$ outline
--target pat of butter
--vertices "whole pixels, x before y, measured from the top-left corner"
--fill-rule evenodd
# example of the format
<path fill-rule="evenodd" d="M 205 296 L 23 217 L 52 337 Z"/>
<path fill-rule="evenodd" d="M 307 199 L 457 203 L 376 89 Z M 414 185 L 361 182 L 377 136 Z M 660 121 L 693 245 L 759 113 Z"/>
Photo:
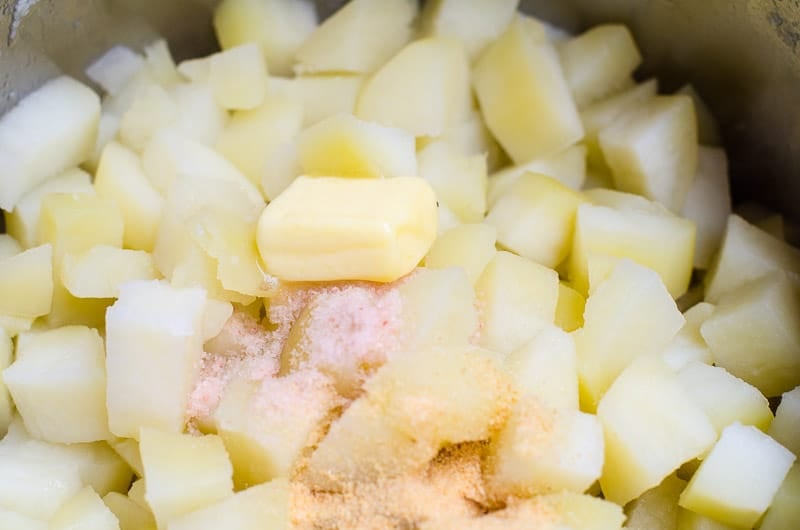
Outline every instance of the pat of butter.
<path fill-rule="evenodd" d="M 428 252 L 437 234 L 437 209 L 435 192 L 425 180 L 417 177 L 402 177 L 387 179 L 352 179 L 332 177 L 319 178 L 299 177 L 264 210 L 259 221 L 257 235 L 258 249 L 268 272 L 282 280 L 303 281 L 361 280 L 391 282 L 411 272 Z"/>

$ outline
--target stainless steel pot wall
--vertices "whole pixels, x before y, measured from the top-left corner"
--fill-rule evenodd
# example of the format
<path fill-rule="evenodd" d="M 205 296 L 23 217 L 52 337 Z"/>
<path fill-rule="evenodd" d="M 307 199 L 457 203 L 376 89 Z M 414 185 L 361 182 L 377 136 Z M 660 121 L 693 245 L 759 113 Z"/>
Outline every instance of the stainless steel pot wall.
<path fill-rule="evenodd" d="M 692 81 L 721 123 L 725 143 L 732 160 L 732 181 L 735 197 L 759 200 L 800 221 L 800 25 L 800 0 L 522 0 L 521 9 L 576 31 L 597 23 L 613 21 L 627 23 L 633 30 L 646 58 L 641 75 L 659 75 L 664 89 L 676 88 L 681 82 Z M 216 0 L 0 0 L 0 113 L 31 89 L 60 71 L 80 76 L 86 64 L 115 42 L 139 47 L 158 34 L 168 38 L 176 55 L 182 57 L 210 52 L 215 46 L 209 15 Z M 343 2 L 339 0 L 319 0 L 320 14 L 325 16 Z"/>

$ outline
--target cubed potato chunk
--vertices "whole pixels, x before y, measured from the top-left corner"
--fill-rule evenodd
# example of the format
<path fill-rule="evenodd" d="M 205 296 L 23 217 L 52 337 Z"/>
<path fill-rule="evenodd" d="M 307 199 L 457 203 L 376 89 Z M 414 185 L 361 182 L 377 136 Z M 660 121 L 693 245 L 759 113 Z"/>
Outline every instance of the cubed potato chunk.
<path fill-rule="evenodd" d="M 677 523 L 677 530 L 736 530 L 737 527 L 732 526 L 694 512 L 692 511 L 679 508 Z"/>
<path fill-rule="evenodd" d="M 108 94 L 113 94 L 125 87 L 137 72 L 141 70 L 145 65 L 143 57 L 126 46 L 114 45 L 87 67 L 85 72 L 88 78 L 95 82 Z"/>
<path fill-rule="evenodd" d="M 24 98 L 0 120 L 0 159 L 4 168 L 3 175 L 0 181 L 0 208 L 11 212 L 23 196 L 47 179 L 81 163 L 90 157 L 94 149 L 100 110 L 100 99 L 90 88 L 69 77 L 61 76 L 46 83 Z"/>
<path fill-rule="evenodd" d="M 718 125 L 714 116 L 708 106 L 697 91 L 691 84 L 687 84 L 675 93 L 689 96 L 693 101 L 697 118 L 698 132 L 698 137 L 701 144 L 709 146 L 722 146 L 722 140 Z"/>
<path fill-rule="evenodd" d="M 555 318 L 555 324 L 565 331 L 572 332 L 584 326 L 584 314 L 586 299 L 577 291 L 564 282 L 560 282 Z"/>
<path fill-rule="evenodd" d="M 214 423 L 232 461 L 236 487 L 241 489 L 260 484 L 279 477 L 290 477 L 303 451 L 317 442 L 321 434 L 320 430 L 332 409 L 341 403 L 330 378 L 315 372 L 299 371 L 283 377 L 266 380 L 262 382 L 249 380 L 245 377 L 235 380 L 227 386 L 214 416 Z"/>
<path fill-rule="evenodd" d="M 779 405 L 776 411 L 775 418 L 769 428 L 768 434 L 785 447 L 789 449 L 796 455 L 800 455 L 800 386 L 783 394 Z"/>
<path fill-rule="evenodd" d="M 261 186 L 266 173 L 269 159 L 278 156 L 282 147 L 298 135 L 302 127 L 304 113 L 303 104 L 289 97 L 277 97 L 270 97 L 259 107 L 251 110 L 235 112 L 217 140 L 216 149 L 254 184 L 262 188 L 267 197 L 271 199 L 276 196 L 276 190 Z"/>
<path fill-rule="evenodd" d="M 232 469 L 227 453 L 221 439 L 215 435 L 196 436 L 143 428 L 140 434 L 140 447 L 145 476 L 145 498 L 153 513 L 160 528 L 167 526 L 172 520 L 231 496 L 233 492 Z"/>
<path fill-rule="evenodd" d="M 105 374 L 105 354 L 102 339 L 95 329 L 75 326 L 56 329 L 40 333 L 26 341 L 15 362 L 3 372 L 3 378 L 25 423 L 26 429 L 36 437 L 46 441 L 62 443 L 88 442 L 107 439 L 109 435 L 107 414 L 105 406 L 106 379 Z"/>
<path fill-rule="evenodd" d="M 600 477 L 603 466 L 603 432 L 597 417 L 574 409 L 554 409 L 542 404 L 535 398 L 524 398 L 514 406 L 511 417 L 492 442 L 489 459 L 491 472 L 488 481 L 497 498 L 505 498 L 509 495 L 528 496 L 535 494 L 561 491 L 584 492 Z"/>
<path fill-rule="evenodd" d="M 775 397 L 800 385 L 800 298 L 785 274 L 777 272 L 765 276 L 721 297 L 713 314 L 701 327 L 701 332 L 711 351 L 716 365 L 720 366 L 759 389 L 766 397 Z"/>
<path fill-rule="evenodd" d="M 120 530 L 156 530 L 156 523 L 152 513 L 137 504 L 125 495 L 116 492 L 112 492 L 103 497 L 103 501 L 111 512 L 115 515 L 119 523 Z"/>
<path fill-rule="evenodd" d="M 578 36 L 568 40 L 559 46 L 559 55 L 566 79 L 573 97 L 577 105 L 582 108 L 602 99 L 618 91 L 629 83 L 632 74 L 641 62 L 641 55 L 628 28 L 619 24 L 608 24 L 595 27 Z"/>
<path fill-rule="evenodd" d="M 23 247 L 30 248 L 37 245 L 39 238 L 39 222 L 42 199 L 45 195 L 52 193 L 95 193 L 92 184 L 91 175 L 80 169 L 72 168 L 54 177 L 49 178 L 23 196 L 18 202 L 12 212 L 5 212 L 6 225 L 7 233 L 16 238 Z"/>
<path fill-rule="evenodd" d="M 3 294 L 0 298 L 0 314 L 16 318 L 35 318 L 45 315 L 50 312 L 52 306 L 53 290 L 53 282 L 52 245 L 45 244 L 6 258 L 0 259 L 0 290 Z"/>
<path fill-rule="evenodd" d="M 34 519 L 47 520 L 54 515 L 65 502 L 82 488 L 81 480 L 76 467 L 69 462 L 64 462 L 59 459 L 24 458 L 14 454 L 0 454 L 0 466 L 3 470 L 0 480 L 0 509 L 6 509 Z"/>
<path fill-rule="evenodd" d="M 418 149 L 425 146 L 427 141 L 440 141 L 447 142 L 458 151 L 466 155 L 486 155 L 488 171 L 495 171 L 508 163 L 507 158 L 487 127 L 479 110 L 473 108 L 464 120 L 444 131 L 442 135 L 435 139 L 427 138 L 418 138 Z"/>
<path fill-rule="evenodd" d="M 480 318 L 483 325 L 478 343 L 484 347 L 501 353 L 509 353 L 526 343 L 549 324 L 554 323 L 559 287 L 558 274 L 554 271 L 525 258 L 500 250 L 486 267 L 475 286 L 476 293 L 480 304 Z"/>
<path fill-rule="evenodd" d="M 458 124 L 468 116 L 471 110 L 470 72 L 468 58 L 459 42 L 443 38 L 428 38 L 412 42 L 393 57 L 365 82 L 357 101 L 355 115 L 361 119 L 403 129 L 416 136 L 440 136 L 448 127 Z M 409 0 L 396 0 L 404 3 Z"/>
<path fill-rule="evenodd" d="M 72 295 L 78 298 L 116 298 L 119 294 L 119 286 L 129 281 L 157 279 L 158 275 L 151 254 L 141 251 L 123 249 L 102 245 L 98 245 L 86 251 L 78 253 L 65 255 L 61 264 L 60 278 L 63 284 Z"/>
<path fill-rule="evenodd" d="M 646 492 L 626 506 L 626 512 L 627 516 L 626 527 L 631 530 L 676 530 L 679 510 L 678 499 L 687 482 L 674 475 L 670 475 L 666 478 L 656 487 Z"/>
<path fill-rule="evenodd" d="M 701 406 L 719 434 L 729 425 L 736 422 L 746 425 L 753 425 L 764 431 L 768 429 L 773 418 L 767 399 L 755 388 L 718 366 L 712 366 L 693 360 L 678 371 L 678 377 L 691 397 Z"/>
<path fill-rule="evenodd" d="M 143 476 L 143 470 L 139 448 L 139 444 L 137 440 L 126 438 L 117 438 L 112 436 L 108 443 L 113 450 L 135 473 L 139 477 Z"/>
<path fill-rule="evenodd" d="M 466 273 L 471 283 L 475 284 L 485 268 L 495 255 L 496 231 L 493 226 L 483 223 L 468 224 L 460 225 L 444 232 L 437 238 L 425 259 L 426 267 L 433 269 L 443 269 L 454 266 L 461 267 Z"/>
<path fill-rule="evenodd" d="M 297 139 L 300 163 L 304 174 L 311 176 L 328 176 L 366 178 L 413 176 L 417 175 L 417 162 L 414 137 L 406 131 L 360 120 L 351 115 L 341 114 L 322 121 L 302 132 Z"/>
<path fill-rule="evenodd" d="M 778 490 L 796 458 L 791 452 L 754 427 L 733 423 L 724 430 L 719 440 L 702 463 L 681 495 L 679 503 L 682 507 L 737 527 L 752 527 L 771 504 Z"/>
<path fill-rule="evenodd" d="M 769 272 L 783 269 L 797 286 L 800 281 L 800 251 L 784 242 L 777 239 L 749 223 L 737 215 L 731 215 L 728 219 L 724 237 L 720 249 L 704 279 L 706 290 L 706 300 L 715 304 L 721 296 Z"/>
<path fill-rule="evenodd" d="M 566 258 L 571 248 L 577 209 L 586 199 L 579 193 L 574 191 L 553 178 L 533 173 L 527 173 L 520 176 L 517 180 L 494 204 L 485 221 L 497 229 L 497 238 L 499 245 L 545 266 L 554 268 Z"/>
<path fill-rule="evenodd" d="M 223 49 L 227 49 L 251 42 L 256 43 L 260 48 L 272 73 L 279 75 L 287 75 L 291 73 L 296 54 L 300 46 L 315 29 L 317 25 L 317 17 L 313 2 L 306 0 L 225 0 L 218 5 L 214 13 L 213 22 L 217 37 Z"/>
<path fill-rule="evenodd" d="M 124 227 L 122 215 L 114 200 L 87 193 L 75 193 L 73 194 L 49 194 L 42 199 L 39 227 L 39 234 L 41 242 L 52 244 L 55 263 L 58 264 L 66 253 L 73 253 L 88 250 L 97 245 L 105 245 L 122 248 Z"/>
<path fill-rule="evenodd" d="M 695 238 L 695 227 L 693 223 L 663 211 L 635 208 L 612 208 L 600 205 L 582 204 L 577 211 L 572 250 L 568 263 L 568 275 L 574 287 L 582 293 L 587 293 L 589 289 L 589 260 L 594 255 L 603 255 L 618 258 L 627 258 L 657 272 L 673 298 L 681 296 L 688 289 L 691 278 Z"/>
<path fill-rule="evenodd" d="M 87 486 L 65 502 L 49 521 L 49 530 L 72 530 L 78 528 L 88 530 L 120 530 L 119 521 L 111 510 L 105 505 L 100 497 L 92 488 Z"/>
<path fill-rule="evenodd" d="M 23 249 L 19 242 L 13 237 L 7 233 L 5 234 L 0 234 L 0 260 L 16 255 L 22 252 Z"/>
<path fill-rule="evenodd" d="M 119 437 L 138 438 L 140 426 L 149 426 L 171 431 L 182 431 L 187 400 L 199 372 L 202 353 L 202 329 L 206 298 L 205 292 L 199 288 L 178 289 L 157 281 L 128 283 L 121 287 L 119 299 L 108 311 L 106 325 L 107 404 L 111 431 Z M 142 386 L 141 381 L 149 381 L 148 385 Z"/>
<path fill-rule="evenodd" d="M 451 37 L 462 42 L 471 60 L 476 59 L 491 42 L 503 33 L 515 15 L 520 0 L 435 0 L 426 3 L 418 22 L 423 36 L 430 36 Z"/>
<path fill-rule="evenodd" d="M 773 498 L 772 502 L 759 527 L 760 530 L 777 530 L 796 527 L 800 521 L 800 504 L 796 501 L 800 495 L 800 466 L 796 462 L 787 475 L 778 491 Z"/>
<path fill-rule="evenodd" d="M 411 39 L 413 32 L 412 24 L 417 13 L 417 2 L 410 0 L 355 0 L 345 5 L 320 25 L 299 48 L 296 55 L 297 63 L 295 70 L 299 73 L 328 73 L 332 72 L 371 73 L 383 65 Z"/>
<path fill-rule="evenodd" d="M 330 117 L 341 114 L 353 114 L 357 98 L 365 79 L 363 75 L 327 74 L 329 75 L 309 75 L 287 78 L 271 77 L 268 86 L 268 100 L 279 96 L 294 99 L 303 109 L 302 127 L 308 127 Z"/>
<path fill-rule="evenodd" d="M 166 87 L 150 79 L 144 82 L 135 90 L 135 94 L 130 104 L 120 118 L 118 136 L 122 143 L 136 152 L 141 153 L 158 130 L 171 126 L 178 119 L 178 107 Z"/>
<path fill-rule="evenodd" d="M 212 55 L 209 59 L 209 83 L 219 105 L 228 110 L 245 110 L 254 108 L 262 104 L 266 95 L 268 75 L 266 62 L 261 50 L 256 43 L 248 43 L 228 48 L 223 51 Z"/>
<path fill-rule="evenodd" d="M 80 298 L 74 297 L 62 284 L 59 272 L 55 270 L 55 279 L 53 285 L 52 309 L 44 318 L 49 327 L 59 327 L 71 325 L 79 325 L 91 327 L 103 331 L 105 324 L 105 313 L 107 308 L 113 301 L 112 299 Z"/>
<path fill-rule="evenodd" d="M 723 149 L 700 146 L 698 152 L 698 171 L 689 189 L 682 213 L 684 217 L 693 221 L 697 228 L 694 267 L 700 269 L 708 268 L 722 241 L 731 211 L 731 201 L 729 185 L 727 157 Z"/>
<path fill-rule="evenodd" d="M 27 516 L 14 511 L 3 508 L 0 508 L 0 526 L 6 530 L 48 530 L 48 525 L 47 521 Z"/>
<path fill-rule="evenodd" d="M 508 371 L 512 374 L 517 389 L 524 395 L 532 396 L 544 405 L 557 409 L 570 410 L 578 410 L 579 404 L 577 365 L 574 340 L 571 335 L 554 326 L 548 326 L 538 333 L 531 341 L 509 354 L 505 361 Z"/>
<path fill-rule="evenodd" d="M 256 530 L 267 528 L 279 530 L 289 527 L 290 517 L 289 509 L 290 499 L 290 487 L 286 479 L 278 479 L 265 484 L 259 485 L 237 493 L 233 496 L 190 513 L 170 523 L 169 530 L 215 530 L 222 528 L 229 530 Z"/>
<path fill-rule="evenodd" d="M 699 362 L 709 365 L 713 363 L 712 354 L 701 333 L 701 326 L 714 312 L 715 306 L 704 302 L 700 302 L 683 312 L 686 322 L 663 353 L 665 361 L 675 370 L 679 370 L 690 362 Z"/>
<path fill-rule="evenodd" d="M 624 505 L 657 485 L 682 464 L 705 453 L 714 443 L 717 433 L 701 408 L 692 400 L 668 365 L 658 355 L 646 355 L 639 358 L 620 375 L 600 402 L 597 414 L 602 424 L 605 442 L 605 462 L 600 482 L 605 499 Z"/>
<path fill-rule="evenodd" d="M 685 96 L 657 96 L 640 104 L 601 132 L 599 138 L 605 159 L 611 169 L 616 187 L 622 191 L 640 194 L 662 204 L 674 212 L 681 212 L 691 185 L 697 171 L 698 144 L 695 113 L 692 100 Z"/>
<path fill-rule="evenodd" d="M 180 76 L 177 71 L 174 59 L 170 50 L 169 45 L 165 39 L 161 38 L 144 47 L 144 53 L 147 71 L 153 79 L 163 86 L 170 86 L 176 83 L 180 82 Z"/>
<path fill-rule="evenodd" d="M 627 260 L 622 260 L 608 277 L 587 300 L 583 328 L 575 333 L 582 410 L 591 411 L 595 410 L 603 395 L 622 371 L 636 358 L 644 354 L 659 352 L 668 345 L 684 324 L 685 320 L 656 273 Z"/>
<path fill-rule="evenodd" d="M 121 144 L 111 141 L 103 150 L 95 177 L 95 188 L 99 196 L 113 200 L 120 210 L 123 221 L 123 245 L 129 249 L 153 251 L 158 227 L 162 213 L 163 199 L 144 173 L 140 160 L 136 154 Z"/>
<path fill-rule="evenodd" d="M 486 210 L 487 170 L 485 155 L 463 155 L 452 144 L 445 142 L 432 142 L 419 152 L 419 175 L 427 180 L 435 190 L 439 201 L 447 206 L 463 223 L 480 223 L 484 218 Z"/>
<path fill-rule="evenodd" d="M 228 113 L 216 100 L 212 87 L 205 81 L 204 83 L 181 83 L 170 88 L 170 95 L 176 105 L 176 117 L 169 127 L 174 130 L 205 145 L 213 146 L 218 137 L 228 120 Z"/>
<path fill-rule="evenodd" d="M 500 37 L 481 55 L 474 68 L 473 83 L 487 125 L 502 146 L 517 165 L 531 160 L 550 156 L 562 151 L 582 138 L 583 130 L 578 113 L 562 71 L 556 51 L 548 40 L 543 26 L 534 20 L 517 17 Z"/>

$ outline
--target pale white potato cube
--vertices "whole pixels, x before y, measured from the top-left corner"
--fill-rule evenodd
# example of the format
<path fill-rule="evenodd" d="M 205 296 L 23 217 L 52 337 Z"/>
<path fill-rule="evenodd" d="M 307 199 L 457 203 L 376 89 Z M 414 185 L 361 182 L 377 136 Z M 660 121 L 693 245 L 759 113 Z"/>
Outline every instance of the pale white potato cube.
<path fill-rule="evenodd" d="M 24 515 L 14 511 L 0 508 L 0 526 L 5 530 L 48 530 L 48 522 L 44 520 L 38 519 Z"/>
<path fill-rule="evenodd" d="M 43 243 L 50 243 L 53 249 L 54 263 L 57 268 L 66 253 L 85 251 L 97 245 L 121 247 L 123 242 L 124 221 L 115 201 L 107 197 L 101 197 L 93 193 L 61 193 L 46 195 L 42 200 L 39 223 L 39 240 Z"/>
<path fill-rule="evenodd" d="M 674 373 L 659 355 L 644 355 L 631 364 L 616 380 L 600 402 L 597 414 L 602 424 L 605 442 L 605 460 L 600 483 L 605 499 L 624 505 L 660 483 L 683 463 L 702 455 L 713 445 L 717 437 L 716 431 L 704 412 L 688 395 Z"/>
<path fill-rule="evenodd" d="M 82 488 L 81 479 L 74 464 L 54 459 L 46 460 L 9 454 L 0 454 L 0 466 L 3 470 L 0 480 L 0 508 L 16 512 L 24 516 L 46 521 L 55 514 L 62 505 Z"/>
<path fill-rule="evenodd" d="M 455 213 L 448 207 L 444 204 L 440 203 L 437 208 L 437 234 L 441 235 L 445 232 L 462 224 L 461 221 Z"/>
<path fill-rule="evenodd" d="M 167 87 L 180 82 L 180 76 L 177 71 L 175 63 L 168 44 L 165 39 L 158 39 L 144 47 L 145 65 L 148 75 L 161 85 Z"/>
<path fill-rule="evenodd" d="M 105 407 L 105 354 L 102 339 L 96 330 L 84 327 L 71 326 L 42 332 L 26 342 L 17 359 L 11 366 L 3 371 L 3 378 L 25 423 L 26 429 L 35 436 L 46 441 L 64 443 L 90 442 L 109 438 L 108 417 Z"/>
<path fill-rule="evenodd" d="M 486 156 L 482 154 L 476 155 L 464 155 L 448 142 L 432 142 L 418 153 L 419 170 L 417 174 L 429 181 L 436 192 L 438 200 L 455 213 L 459 220 L 466 223 L 475 223 L 483 221 L 486 211 L 487 173 Z"/>
<path fill-rule="evenodd" d="M 516 17 L 502 35 L 488 47 L 476 63 L 473 72 L 473 84 L 487 125 L 502 146 L 517 165 L 535 159 L 551 156 L 567 148 L 582 138 L 583 129 L 578 113 L 562 71 L 556 51 L 548 40 L 543 26 L 534 20 Z"/>
<path fill-rule="evenodd" d="M 470 68 L 466 53 L 458 42 L 444 38 L 428 38 L 411 42 L 366 80 L 357 101 L 355 115 L 361 119 L 403 129 L 416 136 L 439 136 L 450 127 L 463 121 L 472 111 L 472 99 L 470 87 Z M 395 0 L 402 3 L 409 0 Z"/>
<path fill-rule="evenodd" d="M 0 292 L 4 293 L 0 299 L 0 314 L 16 318 L 35 318 L 45 315 L 51 311 L 53 295 L 53 252 L 52 245 L 45 244 L 6 258 L 0 259 Z"/>
<path fill-rule="evenodd" d="M 149 82 L 141 85 L 136 91 L 135 96 L 126 111 L 121 115 L 118 134 L 120 141 L 133 150 L 141 153 L 158 130 L 169 126 L 178 118 L 178 109 L 167 88 L 155 82 Z"/>
<path fill-rule="evenodd" d="M 353 114 L 357 98 L 365 79 L 364 75 L 350 74 L 329 74 L 327 75 L 308 75 L 289 78 L 277 77 L 270 77 L 268 84 L 268 100 L 279 96 L 291 98 L 298 101 L 303 107 L 303 127 L 309 127 L 327 118 L 340 114 Z"/>
<path fill-rule="evenodd" d="M 317 27 L 317 18 L 314 3 L 308 0 L 225 0 L 218 5 L 214 13 L 213 24 L 222 49 L 227 49 L 250 42 L 258 44 L 272 73 L 279 75 L 291 75 L 297 51 Z"/>
<path fill-rule="evenodd" d="M 762 519 L 759 528 L 761 530 L 779 530 L 787 528 L 794 528 L 800 521 L 800 504 L 796 501 L 800 495 L 800 466 L 796 462 L 790 470 L 772 501 L 769 509 Z"/>
<path fill-rule="evenodd" d="M 107 402 L 110 429 L 116 436 L 138 438 L 141 426 L 149 426 L 171 431 L 181 431 L 184 426 L 184 417 L 188 396 L 199 374 L 202 352 L 202 331 L 206 297 L 204 290 L 198 288 L 178 289 L 158 281 L 128 283 L 121 287 L 119 299 L 107 312 L 106 331 Z M 149 381 L 145 388 L 140 381 Z"/>
<path fill-rule="evenodd" d="M 681 495 L 679 503 L 682 507 L 737 527 L 752 527 L 769 507 L 796 458 L 792 453 L 755 427 L 734 423 L 727 427 L 716 444 L 700 466 Z"/>
<path fill-rule="evenodd" d="M 658 486 L 646 492 L 625 507 L 627 517 L 626 528 L 633 530 L 676 530 L 679 512 L 678 499 L 687 482 L 673 474 L 664 479 Z"/>
<path fill-rule="evenodd" d="M 336 72 L 371 73 L 383 65 L 413 37 L 413 21 L 418 11 L 417 2 L 410 0 L 355 0 L 345 5 L 322 23 L 303 43 L 297 51 L 295 71 L 300 74 Z"/>
<path fill-rule="evenodd" d="M 120 530 L 119 521 L 112 511 L 105 505 L 100 497 L 91 487 L 87 486 L 65 502 L 49 521 L 49 530 L 71 530 L 79 528 L 83 530 Z"/>
<path fill-rule="evenodd" d="M 47 82 L 24 98 L 0 119 L 0 160 L 4 169 L 0 184 L 0 208 L 10 212 L 25 194 L 47 179 L 81 163 L 90 157 L 94 149 L 100 112 L 100 99 L 91 89 L 69 77 L 63 76 Z"/>
<path fill-rule="evenodd" d="M 86 76 L 99 85 L 106 93 L 113 94 L 117 92 L 130 82 L 133 76 L 144 67 L 144 57 L 125 46 L 117 45 L 110 48 L 90 64 L 86 69 Z"/>
<path fill-rule="evenodd" d="M 228 121 L 228 113 L 216 100 L 213 88 L 207 83 L 181 83 L 171 88 L 170 94 L 176 106 L 176 117 L 169 127 L 188 137 L 206 145 L 213 146 Z"/>
<path fill-rule="evenodd" d="M 563 281 L 559 283 L 559 292 L 555 318 L 555 324 L 567 332 L 572 332 L 584 326 L 584 315 L 586 300 L 583 295 Z"/>
<path fill-rule="evenodd" d="M 218 336 L 222 331 L 233 313 L 233 305 L 229 302 L 217 300 L 211 298 L 207 298 L 203 321 L 203 330 L 202 334 L 204 343 L 205 343 Z"/>
<path fill-rule="evenodd" d="M 463 121 L 447 129 L 438 137 L 434 139 L 424 138 L 419 138 L 418 149 L 425 146 L 427 141 L 441 141 L 449 143 L 458 151 L 466 155 L 486 155 L 488 171 L 495 171 L 508 163 L 507 158 L 487 127 L 479 110 L 473 109 Z"/>
<path fill-rule="evenodd" d="M 209 82 L 217 102 L 224 108 L 230 110 L 243 110 L 255 108 L 263 102 L 265 97 L 268 78 L 267 64 L 261 50 L 257 44 L 249 43 L 228 48 L 221 52 L 212 55 L 209 60 Z"/>
<path fill-rule="evenodd" d="M 483 325 L 478 342 L 484 347 L 500 353 L 509 353 L 521 346 L 535 336 L 538 332 L 554 322 L 559 290 L 558 274 L 554 271 L 525 258 L 500 250 L 486 267 L 475 285 L 475 289 L 480 305 L 480 319 Z"/>
<path fill-rule="evenodd" d="M 139 444 L 136 440 L 128 438 L 117 438 L 112 436 L 108 443 L 113 450 L 134 472 L 139 477 L 143 476 L 143 470 L 139 448 Z"/>
<path fill-rule="evenodd" d="M 715 306 L 705 302 L 700 302 L 687 309 L 683 314 L 686 322 L 672 341 L 663 352 L 664 358 L 671 367 L 677 371 L 687 364 L 694 361 L 700 362 L 710 365 L 713 361 L 712 354 L 701 333 L 701 326 L 714 312 Z"/>
<path fill-rule="evenodd" d="M 7 234 L 0 234 L 0 260 L 19 254 L 23 249 L 19 242 L 12 236 L 6 233 Z"/>
<path fill-rule="evenodd" d="M 676 530 L 735 530 L 740 527 L 728 525 L 716 520 L 679 507 Z"/>
<path fill-rule="evenodd" d="M 776 411 L 775 417 L 767 433 L 785 447 L 789 449 L 796 455 L 800 456 L 800 386 L 783 394 L 779 405 Z"/>
<path fill-rule="evenodd" d="M 98 245 L 85 252 L 65 255 L 61 264 L 60 277 L 62 283 L 72 295 L 78 298 L 115 298 L 119 296 L 119 288 L 121 284 L 131 281 L 153 280 L 159 278 L 152 255 L 143 251 L 123 249 L 102 245 Z"/>
<path fill-rule="evenodd" d="M 74 168 L 46 180 L 23 196 L 11 212 L 5 212 L 7 233 L 16 238 L 23 247 L 30 248 L 38 244 L 38 228 L 42 199 L 45 195 L 53 193 L 94 193 L 91 175 L 80 169 Z"/>
<path fill-rule="evenodd" d="M 165 528 L 174 519 L 233 495 L 232 467 L 222 440 L 214 435 L 196 436 L 143 428 L 140 433 L 140 448 L 145 477 L 145 499 L 152 511 L 160 528 Z"/>
<path fill-rule="evenodd" d="M 475 284 L 485 268 L 495 255 L 496 231 L 494 227 L 485 223 L 475 223 L 456 226 L 440 234 L 429 251 L 425 259 L 426 267 L 433 269 L 443 269 L 454 266 L 460 267 L 466 272 L 471 284 Z"/>
<path fill-rule="evenodd" d="M 137 504 L 125 495 L 116 492 L 112 492 L 103 497 L 103 501 L 108 508 L 116 517 L 119 523 L 120 530 L 156 530 L 156 523 L 152 513 Z"/>

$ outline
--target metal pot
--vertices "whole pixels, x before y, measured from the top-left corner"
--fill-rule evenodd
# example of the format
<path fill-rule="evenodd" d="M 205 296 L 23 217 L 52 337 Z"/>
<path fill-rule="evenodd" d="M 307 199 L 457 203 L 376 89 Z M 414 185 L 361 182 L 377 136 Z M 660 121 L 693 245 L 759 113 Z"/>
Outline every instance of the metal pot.
<path fill-rule="evenodd" d="M 641 75 L 658 75 L 667 91 L 690 80 L 718 118 L 731 161 L 732 188 L 735 198 L 758 200 L 798 221 L 800 217 L 800 79 L 800 0 L 521 0 L 522 10 L 577 31 L 601 22 L 624 22 L 631 27 L 646 57 Z M 84 66 L 114 43 L 141 46 L 160 34 L 168 39 L 177 58 L 212 52 L 215 44 L 209 16 L 216 0 L 2 0 L 0 12 L 0 114 L 42 81 L 62 71 L 82 78 Z M 342 4 L 343 0 L 317 0 L 321 17 Z"/>

